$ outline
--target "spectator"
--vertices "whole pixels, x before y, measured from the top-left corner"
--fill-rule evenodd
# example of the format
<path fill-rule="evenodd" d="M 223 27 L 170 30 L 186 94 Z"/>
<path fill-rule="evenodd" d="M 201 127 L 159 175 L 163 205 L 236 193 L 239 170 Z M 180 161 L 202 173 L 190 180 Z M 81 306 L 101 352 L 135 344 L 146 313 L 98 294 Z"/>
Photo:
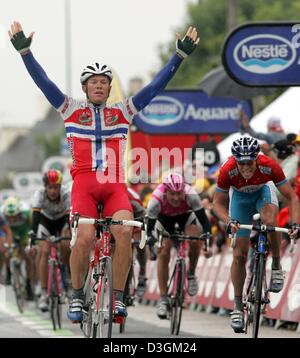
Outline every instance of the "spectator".
<path fill-rule="evenodd" d="M 257 138 L 258 139 L 266 141 L 270 146 L 280 140 L 286 139 L 286 136 L 283 129 L 281 125 L 281 119 L 277 117 L 270 117 L 267 123 L 267 133 L 257 132 L 251 128 L 249 119 L 245 112 L 241 109 L 240 116 L 241 130 L 246 132 L 253 137 Z"/>

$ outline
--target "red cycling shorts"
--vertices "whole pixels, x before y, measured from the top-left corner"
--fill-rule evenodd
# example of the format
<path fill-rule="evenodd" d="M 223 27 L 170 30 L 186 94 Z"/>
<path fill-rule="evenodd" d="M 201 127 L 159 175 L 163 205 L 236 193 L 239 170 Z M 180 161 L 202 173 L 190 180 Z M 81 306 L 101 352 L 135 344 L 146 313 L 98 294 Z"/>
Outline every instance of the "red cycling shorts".
<path fill-rule="evenodd" d="M 96 172 L 88 172 L 86 173 L 78 173 L 74 178 L 71 196 L 71 214 L 78 213 L 83 216 L 94 218 L 99 218 L 98 209 L 98 203 L 103 205 L 102 217 L 112 217 L 115 212 L 122 210 L 127 210 L 131 212 L 133 211 L 128 197 L 126 183 L 100 183 L 97 181 Z"/>

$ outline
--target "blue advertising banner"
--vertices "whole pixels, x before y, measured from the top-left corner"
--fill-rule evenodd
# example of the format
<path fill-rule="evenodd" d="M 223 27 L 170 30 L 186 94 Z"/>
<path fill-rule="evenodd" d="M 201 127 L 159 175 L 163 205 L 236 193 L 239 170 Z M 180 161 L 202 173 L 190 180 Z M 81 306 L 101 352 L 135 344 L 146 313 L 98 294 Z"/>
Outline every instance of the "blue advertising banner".
<path fill-rule="evenodd" d="M 251 23 L 245 24 L 233 30 L 227 38 L 223 47 L 222 56 L 223 65 L 229 76 L 238 83 L 248 86 L 300 86 L 300 19 L 299 22 L 285 22 Z"/>
<path fill-rule="evenodd" d="M 151 101 L 151 103 L 135 116 L 133 122 L 142 132 L 151 133 L 197 134 L 204 133 L 231 133 L 239 130 L 239 113 L 242 108 L 246 112 L 249 118 L 253 117 L 250 102 L 220 97 L 210 97 L 205 93 L 201 91 L 185 90 L 169 90 L 163 92 Z"/>

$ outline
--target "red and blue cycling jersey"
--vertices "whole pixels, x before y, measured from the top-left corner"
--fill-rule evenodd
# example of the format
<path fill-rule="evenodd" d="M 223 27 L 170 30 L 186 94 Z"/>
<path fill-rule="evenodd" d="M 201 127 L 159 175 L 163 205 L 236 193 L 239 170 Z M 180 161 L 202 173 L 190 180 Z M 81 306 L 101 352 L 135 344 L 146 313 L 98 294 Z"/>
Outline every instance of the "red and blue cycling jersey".
<path fill-rule="evenodd" d="M 84 101 L 78 101 L 66 96 L 64 103 L 57 109 L 64 121 L 68 143 L 72 158 L 72 164 L 71 173 L 73 177 L 78 173 L 89 172 L 99 170 L 106 171 L 119 182 L 125 182 L 124 167 L 124 155 L 127 143 L 127 136 L 129 126 L 133 117 L 137 112 L 130 98 L 122 102 L 117 103 L 111 106 L 102 105 L 96 106 Z"/>
<path fill-rule="evenodd" d="M 216 191 L 223 192 L 228 192 L 231 188 L 236 191 L 244 193 L 251 193 L 255 192 L 259 190 L 267 183 L 271 181 L 278 187 L 283 184 L 287 182 L 285 175 L 282 169 L 276 161 L 260 153 L 257 158 L 257 167 L 255 172 L 253 176 L 249 179 L 245 179 L 240 173 L 237 167 L 236 161 L 234 157 L 232 156 L 221 166 L 217 182 L 217 186 Z"/>

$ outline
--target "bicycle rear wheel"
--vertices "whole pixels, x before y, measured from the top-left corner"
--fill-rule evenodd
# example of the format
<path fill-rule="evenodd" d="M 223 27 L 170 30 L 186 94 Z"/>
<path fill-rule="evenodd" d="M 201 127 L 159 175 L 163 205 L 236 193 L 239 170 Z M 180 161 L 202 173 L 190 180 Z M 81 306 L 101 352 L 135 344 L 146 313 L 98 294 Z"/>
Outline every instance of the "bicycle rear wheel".
<path fill-rule="evenodd" d="M 263 255 L 259 255 L 256 270 L 254 299 L 253 308 L 253 321 L 252 334 L 252 338 L 257 338 L 258 334 L 259 327 L 260 321 L 260 317 L 262 301 L 262 289 L 264 280 L 265 270 L 265 259 Z"/>
<path fill-rule="evenodd" d="M 178 335 L 180 330 L 181 321 L 182 315 L 182 309 L 184 298 L 184 276 L 185 264 L 183 260 L 181 260 L 176 263 L 172 277 L 173 277 L 173 281 L 172 290 L 170 296 L 170 322 L 171 334 Z"/>
<path fill-rule="evenodd" d="M 101 273 L 99 278 L 97 294 L 96 299 L 96 308 L 93 320 L 92 334 L 93 338 L 111 338 L 112 333 L 113 313 L 113 290 L 112 267 L 112 262 L 110 257 L 106 257 L 101 260 Z"/>

